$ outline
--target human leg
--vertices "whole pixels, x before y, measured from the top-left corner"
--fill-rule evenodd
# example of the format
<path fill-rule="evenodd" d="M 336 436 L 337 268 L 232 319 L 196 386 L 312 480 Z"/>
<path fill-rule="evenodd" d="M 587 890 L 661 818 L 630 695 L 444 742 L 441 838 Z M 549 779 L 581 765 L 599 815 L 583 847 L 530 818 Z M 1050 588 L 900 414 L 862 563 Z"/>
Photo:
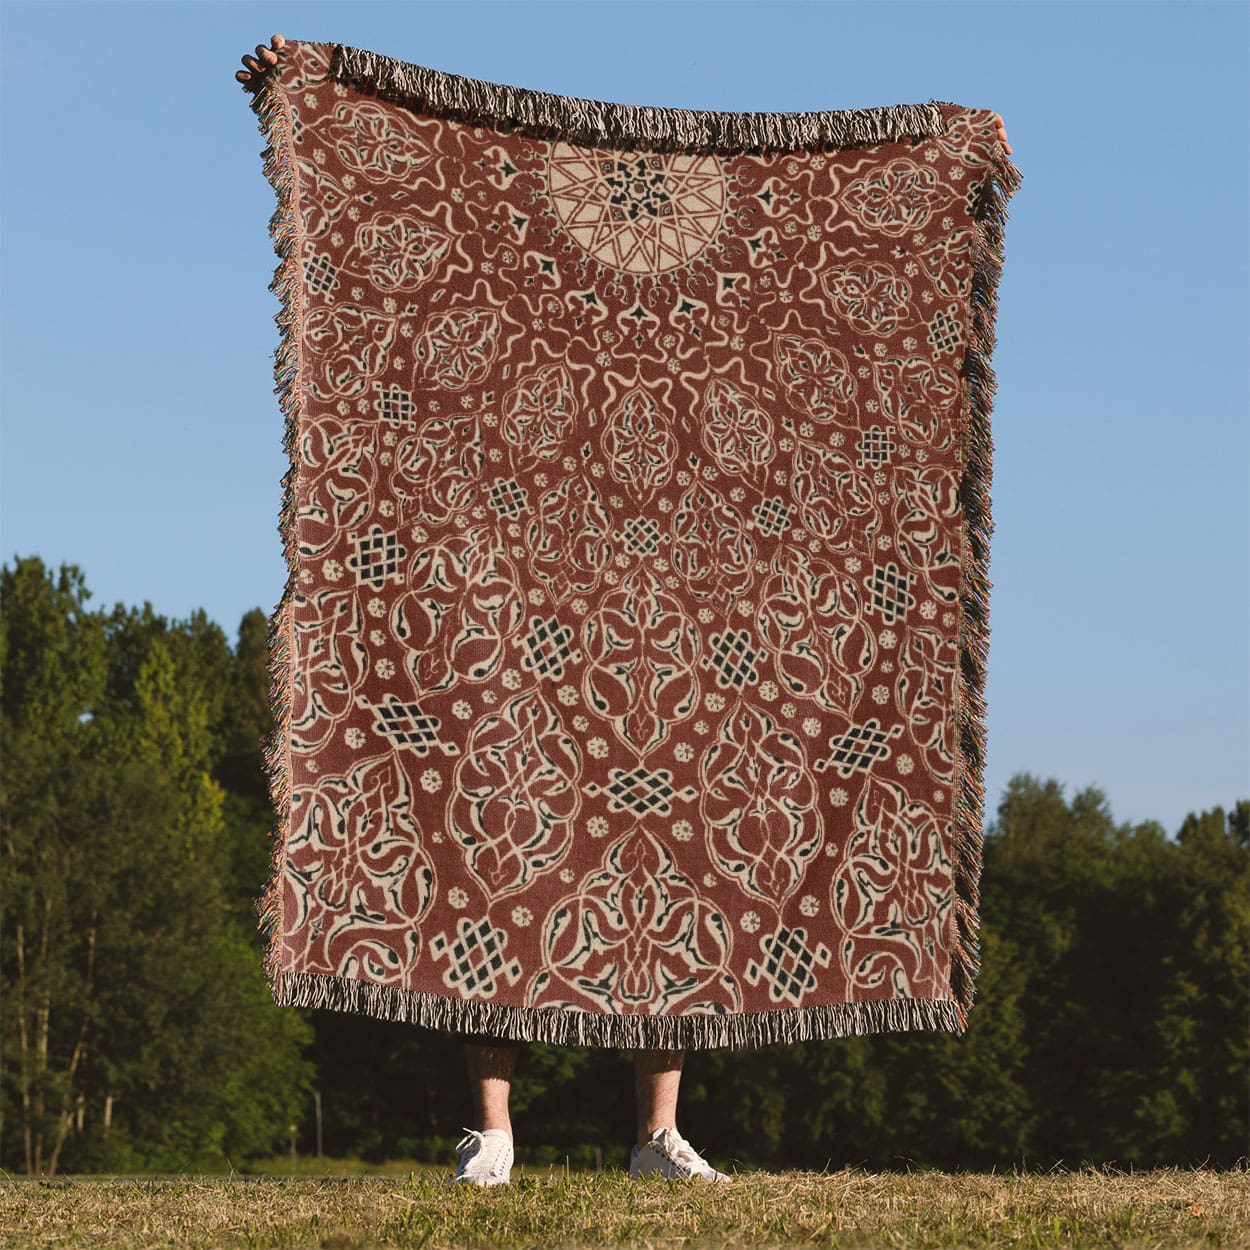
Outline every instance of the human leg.
<path fill-rule="evenodd" d="M 635 1055 L 635 1078 L 638 1139 L 631 1152 L 629 1173 L 632 1178 L 654 1175 L 692 1179 L 729 1180 L 728 1174 L 716 1170 L 693 1148 L 676 1127 L 678 1093 L 685 1050 L 636 1050 Z"/>
<path fill-rule="evenodd" d="M 483 1035 L 463 1035 L 463 1041 L 474 1107 L 474 1117 L 479 1129 L 465 1129 L 465 1135 L 458 1144 L 460 1159 L 453 1181 L 487 1185 L 508 1184 L 514 1155 L 509 1109 L 509 1097 L 519 1042 Z"/>
<path fill-rule="evenodd" d="M 652 1050 L 640 1049 L 635 1051 L 635 1084 L 638 1142 L 639 1146 L 645 1145 L 659 1127 L 676 1126 L 678 1096 L 685 1050 Z"/>
<path fill-rule="evenodd" d="M 487 1035 L 463 1035 L 463 1042 L 474 1108 L 475 1123 L 480 1131 L 491 1129 L 501 1129 L 512 1135 L 509 1106 L 511 1084 L 520 1042 L 513 1039 L 498 1038 Z"/>

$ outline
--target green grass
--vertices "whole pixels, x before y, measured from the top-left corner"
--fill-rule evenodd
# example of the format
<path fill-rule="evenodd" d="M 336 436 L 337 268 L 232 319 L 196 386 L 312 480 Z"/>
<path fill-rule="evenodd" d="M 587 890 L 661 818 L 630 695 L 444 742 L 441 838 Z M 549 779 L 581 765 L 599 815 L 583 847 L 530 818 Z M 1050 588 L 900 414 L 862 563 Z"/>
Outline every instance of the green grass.
<path fill-rule="evenodd" d="M 833 1247 L 844 1248 L 1010 1247 L 1020 1250 L 1055 1247 L 1250 1247 L 1250 1176 L 1244 1166 L 1228 1171 L 1161 1169 L 1133 1173 L 1088 1167 L 1076 1172 L 990 1174 L 925 1172 L 898 1174 L 846 1169 L 835 1172 L 739 1173 L 729 1184 L 655 1179 L 632 1181 L 620 1170 L 581 1173 L 513 1166 L 513 1185 L 491 1189 L 444 1183 L 452 1169 L 407 1167 L 399 1175 L 98 1177 L 11 1178 L 0 1182 L 0 1243 L 11 1250 L 33 1247 L 178 1247 L 363 1249 L 367 1247 L 605 1247 Z"/>

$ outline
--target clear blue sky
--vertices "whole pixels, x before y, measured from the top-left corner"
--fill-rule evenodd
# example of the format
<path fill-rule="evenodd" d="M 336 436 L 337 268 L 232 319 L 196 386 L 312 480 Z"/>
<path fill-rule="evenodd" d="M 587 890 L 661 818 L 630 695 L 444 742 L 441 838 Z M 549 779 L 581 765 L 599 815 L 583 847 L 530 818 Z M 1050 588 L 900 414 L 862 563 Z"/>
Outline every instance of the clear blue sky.
<path fill-rule="evenodd" d="M 1158 819 L 1170 833 L 1187 812 L 1250 796 L 1250 386 L 1246 360 L 1250 315 L 1248 8 L 1242 3 L 524 3 L 4 3 L 2 22 L 2 554 L 79 564 L 99 605 L 150 603 L 171 619 L 201 607 L 233 638 L 243 611 L 273 611 L 286 577 L 277 525 L 284 460 L 272 371 L 278 301 L 266 288 L 277 262 L 267 228 L 275 199 L 262 173 L 260 128 L 233 76 L 241 56 L 276 30 L 291 38 L 342 42 L 473 77 L 618 102 L 726 109 L 809 110 L 946 100 L 1003 113 L 1023 183 L 1009 207 L 996 348 L 987 820 L 1015 771 L 1058 779 L 1070 796 L 1090 783 L 1104 788 L 1117 820 Z"/>

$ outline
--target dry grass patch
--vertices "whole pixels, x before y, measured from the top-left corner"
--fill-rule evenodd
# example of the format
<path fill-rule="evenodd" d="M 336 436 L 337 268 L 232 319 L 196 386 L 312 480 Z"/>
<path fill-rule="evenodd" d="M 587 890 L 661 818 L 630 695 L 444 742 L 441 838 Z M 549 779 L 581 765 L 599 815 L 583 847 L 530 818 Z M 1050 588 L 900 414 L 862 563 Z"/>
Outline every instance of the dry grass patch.
<path fill-rule="evenodd" d="M 410 1171 L 403 1177 L 248 1178 L 176 1177 L 11 1179 L 0 1185 L 0 1243 L 13 1250 L 110 1246 L 130 1250 L 152 1247 L 297 1248 L 359 1250 L 371 1247 L 550 1247 L 556 1250 L 612 1246 L 705 1248 L 829 1246 L 847 1250 L 944 1247 L 1250 1247 L 1250 1175 L 1245 1166 L 1229 1171 L 1161 1169 L 1133 1173 L 1088 1167 L 1076 1172 L 988 1174 L 927 1172 L 899 1174 L 847 1169 L 836 1172 L 739 1173 L 728 1185 L 651 1179 L 632 1183 L 623 1172 L 573 1173 L 513 1170 L 513 1185 L 489 1190 L 445 1183 L 446 1170 Z"/>

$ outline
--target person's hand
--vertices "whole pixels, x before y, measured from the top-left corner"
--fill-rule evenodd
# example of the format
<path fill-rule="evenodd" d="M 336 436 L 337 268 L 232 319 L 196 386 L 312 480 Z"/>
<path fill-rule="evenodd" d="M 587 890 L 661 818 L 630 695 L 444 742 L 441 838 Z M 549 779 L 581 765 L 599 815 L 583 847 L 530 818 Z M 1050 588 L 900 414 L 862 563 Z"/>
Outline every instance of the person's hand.
<path fill-rule="evenodd" d="M 271 38 L 271 48 L 261 44 L 256 46 L 255 55 L 246 54 L 240 59 L 247 69 L 234 72 L 236 80 L 249 89 L 255 89 L 259 87 L 265 73 L 279 61 L 279 55 L 285 50 L 286 40 L 281 34 L 274 34 Z"/>
<path fill-rule="evenodd" d="M 998 136 L 1004 147 L 1004 151 L 1009 154 L 1013 151 L 1007 140 L 1007 133 L 1005 125 L 1001 115 L 996 113 L 995 116 L 997 124 Z"/>

